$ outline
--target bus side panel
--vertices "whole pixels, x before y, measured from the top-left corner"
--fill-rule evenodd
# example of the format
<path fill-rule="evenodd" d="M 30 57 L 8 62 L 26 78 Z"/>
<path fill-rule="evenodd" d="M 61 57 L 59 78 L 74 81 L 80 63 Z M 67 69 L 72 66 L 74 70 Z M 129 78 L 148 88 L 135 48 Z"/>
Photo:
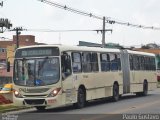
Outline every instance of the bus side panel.
<path fill-rule="evenodd" d="M 119 94 L 122 94 L 122 88 L 123 90 L 122 86 L 123 82 L 122 76 L 122 72 L 120 71 L 109 71 L 107 72 L 102 72 L 95 74 L 96 76 L 95 75 L 96 80 L 95 81 L 97 82 L 96 86 L 97 90 L 96 88 L 96 94 L 97 98 L 108 97 L 113 95 L 113 90 L 112 92 L 113 88 L 113 85 L 115 81 L 117 81 L 119 85 Z"/>
<path fill-rule="evenodd" d="M 149 75 L 148 84 L 148 90 L 155 90 L 157 87 L 157 80 L 156 71 L 150 71 L 151 74 Z M 148 74 L 147 73 L 147 75 L 148 75 Z"/>

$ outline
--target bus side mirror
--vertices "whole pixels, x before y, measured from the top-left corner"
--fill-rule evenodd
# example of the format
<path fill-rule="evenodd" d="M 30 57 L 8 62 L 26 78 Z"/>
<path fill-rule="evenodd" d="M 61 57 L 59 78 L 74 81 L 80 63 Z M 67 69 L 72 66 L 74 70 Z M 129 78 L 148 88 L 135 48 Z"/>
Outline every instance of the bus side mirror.
<path fill-rule="evenodd" d="M 10 63 L 11 62 L 7 61 L 7 72 L 10 72 Z"/>

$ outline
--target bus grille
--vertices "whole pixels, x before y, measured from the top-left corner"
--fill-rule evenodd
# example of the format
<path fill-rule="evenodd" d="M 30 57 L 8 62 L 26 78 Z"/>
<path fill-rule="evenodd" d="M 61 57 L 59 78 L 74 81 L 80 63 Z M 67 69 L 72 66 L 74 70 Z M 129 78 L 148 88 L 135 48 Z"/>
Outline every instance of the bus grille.
<path fill-rule="evenodd" d="M 37 89 L 33 88 L 26 88 L 28 89 L 23 90 L 25 89 L 22 89 L 23 92 L 28 93 L 41 93 L 46 92 L 51 88 L 35 88 Z"/>
<path fill-rule="evenodd" d="M 35 105 L 44 104 L 44 101 L 46 100 L 42 99 L 25 99 L 25 102 L 30 105 Z"/>
<path fill-rule="evenodd" d="M 22 95 L 25 97 L 47 97 L 48 94 L 44 94 L 46 95 Z"/>

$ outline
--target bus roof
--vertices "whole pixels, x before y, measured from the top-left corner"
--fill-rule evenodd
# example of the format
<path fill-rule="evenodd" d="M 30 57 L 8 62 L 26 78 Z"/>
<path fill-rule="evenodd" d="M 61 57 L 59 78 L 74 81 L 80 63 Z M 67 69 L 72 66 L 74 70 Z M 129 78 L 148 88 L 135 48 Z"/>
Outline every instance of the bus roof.
<path fill-rule="evenodd" d="M 61 50 L 59 51 L 85 51 L 88 52 L 86 51 L 97 52 L 111 52 L 115 53 L 113 52 L 118 53 L 121 51 L 118 49 L 106 48 L 92 47 L 80 46 L 76 46 L 62 45 L 34 45 L 32 46 L 27 46 L 19 48 L 16 50 L 21 49 L 27 48 L 31 48 L 40 47 L 38 48 L 43 47 L 57 47 Z"/>
<path fill-rule="evenodd" d="M 130 54 L 143 55 L 147 56 L 151 56 L 155 57 L 155 54 L 144 52 L 138 51 L 134 51 L 128 50 L 126 51 Z"/>
<path fill-rule="evenodd" d="M 54 44 L 52 45 L 37 45 L 27 46 L 19 48 L 17 49 L 31 48 L 40 47 L 38 48 L 43 47 L 57 47 L 61 50 L 59 51 L 84 51 L 88 52 L 86 51 L 97 52 L 109 52 L 116 53 L 120 53 L 121 50 L 120 49 L 106 48 L 94 47 L 80 46 L 74 46 L 64 45 L 58 44 Z M 155 54 L 143 52 L 137 51 L 127 50 L 127 53 L 132 54 L 140 55 L 151 56 L 155 56 Z"/>

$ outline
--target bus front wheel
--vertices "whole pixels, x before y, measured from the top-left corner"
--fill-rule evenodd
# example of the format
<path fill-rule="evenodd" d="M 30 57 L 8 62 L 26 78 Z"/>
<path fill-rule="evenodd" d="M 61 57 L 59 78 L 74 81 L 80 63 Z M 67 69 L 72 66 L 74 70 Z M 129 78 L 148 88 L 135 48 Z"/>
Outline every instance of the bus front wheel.
<path fill-rule="evenodd" d="M 73 105 L 75 106 L 75 107 L 79 109 L 84 107 L 85 106 L 86 98 L 85 94 L 85 90 L 81 88 L 78 89 L 77 103 Z"/>

